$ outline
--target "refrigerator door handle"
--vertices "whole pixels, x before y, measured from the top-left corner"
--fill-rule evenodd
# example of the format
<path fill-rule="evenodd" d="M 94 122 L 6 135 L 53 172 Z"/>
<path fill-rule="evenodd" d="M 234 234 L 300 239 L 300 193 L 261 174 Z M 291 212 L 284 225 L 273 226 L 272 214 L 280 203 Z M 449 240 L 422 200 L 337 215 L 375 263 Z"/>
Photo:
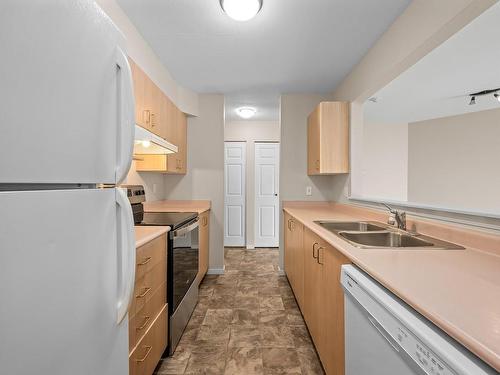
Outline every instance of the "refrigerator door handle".
<path fill-rule="evenodd" d="M 118 290 L 117 313 L 117 324 L 120 324 L 126 316 L 131 303 L 135 280 L 136 255 L 134 223 L 132 210 L 124 189 L 116 188 L 116 200 L 118 211 L 118 241 L 117 245 L 118 249 L 117 253 L 118 259 Z"/>
<path fill-rule="evenodd" d="M 117 47 L 116 58 L 118 81 L 117 87 L 118 119 L 118 124 L 117 135 L 118 139 L 117 146 L 117 165 L 115 174 L 116 184 L 121 183 L 125 178 L 131 165 L 132 160 L 134 136 L 135 136 L 135 100 L 133 90 L 133 84 L 131 68 L 126 55 L 120 47 Z"/>

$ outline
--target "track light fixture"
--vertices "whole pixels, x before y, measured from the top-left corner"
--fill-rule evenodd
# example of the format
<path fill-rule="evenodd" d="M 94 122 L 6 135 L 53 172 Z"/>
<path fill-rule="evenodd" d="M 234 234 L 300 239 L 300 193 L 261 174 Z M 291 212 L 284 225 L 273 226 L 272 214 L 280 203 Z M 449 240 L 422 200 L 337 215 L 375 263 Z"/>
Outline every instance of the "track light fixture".
<path fill-rule="evenodd" d="M 500 93 L 500 88 L 495 88 L 497 89 L 490 89 L 481 91 L 474 93 L 469 94 L 470 100 L 469 105 L 473 105 L 476 104 L 476 97 L 481 96 L 483 96 L 493 94 L 494 98 L 498 101 L 500 102 L 500 96 L 499 91 Z"/>

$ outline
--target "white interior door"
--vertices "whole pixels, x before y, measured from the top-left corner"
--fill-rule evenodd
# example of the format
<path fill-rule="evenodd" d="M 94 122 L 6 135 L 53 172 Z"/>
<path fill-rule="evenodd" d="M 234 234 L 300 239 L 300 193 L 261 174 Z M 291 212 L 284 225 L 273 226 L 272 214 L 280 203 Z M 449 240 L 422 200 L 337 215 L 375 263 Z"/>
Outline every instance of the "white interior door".
<path fill-rule="evenodd" d="M 246 190 L 245 186 L 246 160 L 246 142 L 225 142 L 225 172 L 224 193 L 225 205 L 224 246 L 245 246 L 245 218 L 246 212 L 245 208 L 246 202 L 245 198 Z"/>
<path fill-rule="evenodd" d="M 255 247 L 279 247 L 279 147 L 279 143 L 255 143 L 255 201 L 256 205 L 255 210 Z"/>

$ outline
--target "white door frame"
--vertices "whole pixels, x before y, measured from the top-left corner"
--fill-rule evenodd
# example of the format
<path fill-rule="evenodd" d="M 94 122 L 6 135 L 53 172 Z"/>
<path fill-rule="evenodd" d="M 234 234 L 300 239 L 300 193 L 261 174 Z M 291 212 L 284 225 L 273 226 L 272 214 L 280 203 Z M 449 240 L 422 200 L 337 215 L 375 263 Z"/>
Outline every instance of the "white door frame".
<path fill-rule="evenodd" d="M 245 246 L 246 242 L 246 142 L 226 142 L 224 144 L 224 246 L 232 246 L 236 247 Z M 232 178 L 239 178 L 239 182 Z"/>
<path fill-rule="evenodd" d="M 255 247 L 279 247 L 279 221 L 280 217 L 279 208 L 279 179 L 280 157 L 280 142 L 255 142 L 255 220 Z M 262 171 L 261 167 L 266 165 L 265 157 L 269 157 L 269 162 L 268 166 L 274 167 L 274 173 L 273 178 L 269 187 L 274 190 L 263 193 L 266 195 L 261 195 L 262 187 L 261 176 L 262 178 Z M 262 229 L 261 216 L 261 211 L 263 204 L 274 211 L 270 217 L 270 221 L 272 225 L 271 231 L 266 235 Z M 264 157 L 261 153 L 262 148 L 273 151 Z"/>

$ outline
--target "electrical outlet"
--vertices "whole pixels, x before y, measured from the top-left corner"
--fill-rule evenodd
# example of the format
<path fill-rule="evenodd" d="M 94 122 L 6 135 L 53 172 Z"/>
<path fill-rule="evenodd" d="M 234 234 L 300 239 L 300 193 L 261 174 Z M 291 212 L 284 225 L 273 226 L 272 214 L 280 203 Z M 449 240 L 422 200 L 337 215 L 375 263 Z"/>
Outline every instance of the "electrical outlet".
<path fill-rule="evenodd" d="M 155 183 L 153 183 L 152 188 L 153 193 L 156 193 L 157 191 L 157 184 Z"/>
<path fill-rule="evenodd" d="M 306 196 L 312 196 L 312 188 L 311 186 L 307 186 L 306 189 Z"/>

